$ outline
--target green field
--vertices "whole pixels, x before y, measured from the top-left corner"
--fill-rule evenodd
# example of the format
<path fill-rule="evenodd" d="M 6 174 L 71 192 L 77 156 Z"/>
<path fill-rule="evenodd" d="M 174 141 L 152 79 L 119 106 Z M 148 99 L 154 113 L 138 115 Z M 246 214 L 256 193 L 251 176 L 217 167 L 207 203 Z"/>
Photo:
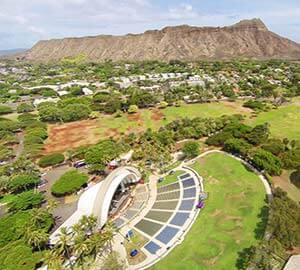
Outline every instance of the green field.
<path fill-rule="evenodd" d="M 271 132 L 272 136 L 276 137 L 280 137 L 282 138 L 286 137 L 290 139 L 296 139 L 300 140 L 300 106 L 299 99 L 295 99 L 292 103 L 267 112 L 262 112 L 255 118 L 247 120 L 248 123 L 252 125 L 262 124 L 266 122 L 270 123 Z"/>
<path fill-rule="evenodd" d="M 190 118 L 197 117 L 219 117 L 223 115 L 230 115 L 240 113 L 244 114 L 248 114 L 249 110 L 242 107 L 242 102 L 238 101 L 236 102 L 221 102 L 198 104 L 184 104 L 179 107 L 170 106 L 164 109 L 141 109 L 135 116 L 131 115 L 132 119 L 125 114 L 118 118 L 111 116 L 107 116 L 101 117 L 101 123 L 105 128 L 110 129 L 116 129 L 120 132 L 125 132 L 131 129 L 136 130 L 140 129 L 144 130 L 148 128 L 157 129 L 162 126 L 172 121 L 177 119 L 186 117 Z"/>
<path fill-rule="evenodd" d="M 264 187 L 260 180 L 254 173 L 250 172 L 238 161 L 228 156 L 221 154 L 212 154 L 203 158 L 192 166 L 204 177 L 204 188 L 210 194 L 204 210 L 199 215 L 182 244 L 178 246 L 165 258 L 152 267 L 153 270 L 203 270 L 207 269 L 212 270 L 229 270 L 238 269 L 236 266 L 236 261 L 238 257 L 238 252 L 251 245 L 256 243 L 262 236 L 264 231 L 264 224 L 259 216 L 265 205 L 265 192 Z"/>

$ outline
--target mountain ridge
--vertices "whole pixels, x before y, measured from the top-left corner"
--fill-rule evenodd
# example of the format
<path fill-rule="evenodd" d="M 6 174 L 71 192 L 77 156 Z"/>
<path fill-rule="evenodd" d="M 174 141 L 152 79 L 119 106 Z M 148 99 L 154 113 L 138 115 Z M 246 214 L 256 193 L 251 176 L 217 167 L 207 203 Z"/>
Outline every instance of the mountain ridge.
<path fill-rule="evenodd" d="M 40 61 L 45 62 L 59 60 L 65 57 L 71 57 L 81 54 L 85 54 L 90 61 L 121 60 L 138 61 L 147 60 L 163 60 L 167 61 L 175 59 L 188 60 L 215 59 L 230 59 L 240 57 L 262 59 L 274 58 L 291 59 L 300 59 L 300 44 L 278 35 L 268 30 L 265 24 L 259 19 L 254 19 L 250 20 L 243 20 L 231 26 L 217 27 L 201 27 L 185 25 L 173 26 L 167 26 L 160 30 L 148 30 L 143 33 L 137 34 L 129 34 L 121 36 L 106 35 L 102 35 L 83 37 L 70 37 L 62 39 L 41 40 L 23 55 L 23 59 L 34 61 Z"/>

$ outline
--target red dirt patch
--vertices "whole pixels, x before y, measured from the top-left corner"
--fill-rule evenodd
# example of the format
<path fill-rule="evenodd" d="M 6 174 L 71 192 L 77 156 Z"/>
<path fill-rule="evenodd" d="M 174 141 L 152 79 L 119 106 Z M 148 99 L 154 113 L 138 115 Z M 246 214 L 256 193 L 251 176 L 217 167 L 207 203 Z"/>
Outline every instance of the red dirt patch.
<path fill-rule="evenodd" d="M 105 132 L 105 136 L 110 138 L 111 137 L 113 138 L 118 136 L 120 134 L 117 128 L 111 128 L 109 129 Z"/>
<path fill-rule="evenodd" d="M 163 119 L 165 115 L 164 116 L 163 112 L 156 108 L 152 111 L 151 119 L 155 121 L 159 121 Z"/>
<path fill-rule="evenodd" d="M 132 114 L 128 114 L 127 117 L 129 121 L 142 121 L 141 116 L 141 114 L 139 113 L 136 113 Z"/>
<path fill-rule="evenodd" d="M 49 125 L 48 132 L 49 136 L 44 147 L 44 153 L 63 152 L 69 149 L 76 148 L 80 146 L 94 144 L 98 142 L 100 138 L 94 132 L 101 127 L 98 120 L 85 120 L 83 121 L 74 122 L 60 125 Z"/>

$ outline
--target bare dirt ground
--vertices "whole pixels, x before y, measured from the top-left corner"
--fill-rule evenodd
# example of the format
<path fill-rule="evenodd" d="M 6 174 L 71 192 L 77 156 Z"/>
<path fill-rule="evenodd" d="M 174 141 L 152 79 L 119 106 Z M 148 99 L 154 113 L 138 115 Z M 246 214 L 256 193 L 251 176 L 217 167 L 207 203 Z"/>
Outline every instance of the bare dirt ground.
<path fill-rule="evenodd" d="M 141 115 L 138 111 L 138 113 L 130 114 L 127 115 L 128 120 L 131 121 L 135 121 L 137 122 L 142 121 Z"/>
<path fill-rule="evenodd" d="M 223 101 L 222 103 L 227 107 L 229 107 L 235 109 L 237 113 L 244 114 L 250 114 L 254 111 L 252 109 L 241 106 L 242 104 L 239 102 L 235 102 Z"/>
<path fill-rule="evenodd" d="M 163 119 L 165 115 L 164 114 L 163 112 L 156 108 L 152 110 L 151 119 L 154 121 L 159 121 Z"/>
<path fill-rule="evenodd" d="M 84 145 L 89 145 L 94 144 L 98 142 L 100 138 L 97 134 L 97 130 L 101 127 L 99 121 L 95 120 L 83 120 L 85 121 L 74 122 L 61 125 L 50 125 L 48 132 L 49 136 L 44 147 L 44 153 L 61 152 Z"/>

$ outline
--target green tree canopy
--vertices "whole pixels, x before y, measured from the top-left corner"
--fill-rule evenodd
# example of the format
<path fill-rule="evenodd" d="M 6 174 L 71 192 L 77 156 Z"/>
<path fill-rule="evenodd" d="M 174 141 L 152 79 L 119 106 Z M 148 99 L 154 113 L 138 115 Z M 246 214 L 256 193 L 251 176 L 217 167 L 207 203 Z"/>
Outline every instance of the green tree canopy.
<path fill-rule="evenodd" d="M 51 190 L 52 194 L 56 196 L 62 196 L 67 194 L 71 194 L 77 191 L 84 185 L 87 183 L 88 177 L 86 174 L 82 173 L 77 170 L 73 169 L 73 170 L 69 171 L 64 174 L 52 185 Z"/>

